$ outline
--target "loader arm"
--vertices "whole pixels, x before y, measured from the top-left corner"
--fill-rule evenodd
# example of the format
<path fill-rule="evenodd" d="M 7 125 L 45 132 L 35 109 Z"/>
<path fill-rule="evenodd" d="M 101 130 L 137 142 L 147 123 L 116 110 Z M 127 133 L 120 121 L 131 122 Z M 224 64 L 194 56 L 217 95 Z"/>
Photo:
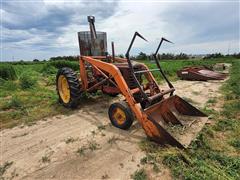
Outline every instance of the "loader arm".
<path fill-rule="evenodd" d="M 133 44 L 137 36 L 146 41 L 147 41 L 144 37 L 137 32 L 135 32 L 130 44 L 127 51 L 125 56 L 126 56 L 129 67 L 131 72 L 136 84 L 137 85 L 144 100 L 147 100 L 148 98 L 148 97 L 141 86 L 141 85 L 138 80 L 135 74 L 132 63 L 131 62 L 129 54 Z"/>
<path fill-rule="evenodd" d="M 172 43 L 172 42 L 164 38 L 161 38 L 161 40 L 156 51 L 153 56 L 156 64 L 161 74 L 167 83 L 169 87 L 170 88 L 174 88 L 174 87 L 170 81 L 168 79 L 162 69 L 159 61 L 157 58 L 157 55 L 160 48 L 164 40 L 165 41 L 171 43 Z M 173 92 L 171 92 L 170 95 L 171 97 L 173 94 Z"/>
<path fill-rule="evenodd" d="M 161 100 L 160 102 L 149 107 L 145 110 L 142 109 L 139 103 L 136 102 L 131 91 L 128 86 L 119 69 L 113 64 L 104 62 L 93 58 L 88 56 L 81 56 L 80 60 L 82 63 L 87 62 L 95 66 L 101 70 L 109 73 L 109 76 L 113 77 L 119 89 L 124 96 L 131 110 L 135 114 L 136 118 L 144 130 L 148 138 L 156 142 L 163 144 L 167 143 L 171 144 L 180 148 L 184 148 L 186 144 L 182 144 L 178 140 L 167 131 L 166 130 L 164 124 L 160 122 L 160 118 L 164 118 L 164 121 L 174 122 L 174 115 L 168 110 L 172 108 L 168 104 L 169 99 L 163 100 L 163 106 Z M 185 102 L 183 105 L 182 99 L 177 96 L 172 96 L 171 104 L 177 104 L 176 107 L 178 113 L 182 111 L 188 116 L 188 108 L 192 108 L 192 111 L 196 112 L 195 116 L 202 115 L 201 113 L 199 114 L 197 110 Z M 176 120 L 176 123 L 180 123 L 180 121 Z"/>
<path fill-rule="evenodd" d="M 163 96 L 166 94 L 170 93 L 170 96 L 174 94 L 173 93 L 175 90 L 173 86 L 167 78 L 163 72 L 159 63 L 155 57 L 156 64 L 157 62 L 158 69 L 150 70 L 147 67 L 146 70 L 134 72 L 133 66 L 131 62 L 129 53 L 137 36 L 146 41 L 147 41 L 142 35 L 137 32 L 135 32 L 126 53 L 127 63 L 128 61 L 129 68 L 137 86 L 138 86 L 140 92 L 142 96 L 142 101 L 146 106 L 146 107 L 153 104 L 154 102 L 160 100 L 158 99 L 163 99 Z M 163 92 L 161 92 L 153 76 L 151 75 L 150 75 L 156 87 L 155 90 L 156 88 L 154 95 L 150 96 L 147 95 L 139 82 L 135 74 L 138 73 L 148 73 L 148 77 L 150 73 L 150 72 L 155 70 L 158 71 L 160 71 L 164 78 L 167 82 L 170 88 L 170 89 Z M 163 37 L 158 47 L 154 56 L 156 57 L 156 55 L 158 52 L 163 41 L 164 40 L 169 42 L 171 42 L 165 39 Z"/>
<path fill-rule="evenodd" d="M 87 62 L 110 74 L 114 79 L 117 84 L 118 87 L 122 94 L 125 96 L 126 100 L 130 107 L 133 113 L 135 114 L 136 118 L 143 128 L 149 138 L 159 140 L 158 136 L 159 137 L 163 136 L 162 135 L 159 130 L 159 129 L 153 121 L 149 119 L 148 118 L 147 114 L 143 111 L 142 110 L 140 104 L 136 103 L 135 98 L 134 100 L 133 95 L 129 89 L 121 73 L 117 67 L 115 65 L 98 60 L 88 56 L 81 56 L 80 60 L 80 64 L 84 64 L 84 62 Z M 165 137 L 160 138 L 163 140 L 164 138 Z M 183 147 L 180 144 L 179 147 Z"/>

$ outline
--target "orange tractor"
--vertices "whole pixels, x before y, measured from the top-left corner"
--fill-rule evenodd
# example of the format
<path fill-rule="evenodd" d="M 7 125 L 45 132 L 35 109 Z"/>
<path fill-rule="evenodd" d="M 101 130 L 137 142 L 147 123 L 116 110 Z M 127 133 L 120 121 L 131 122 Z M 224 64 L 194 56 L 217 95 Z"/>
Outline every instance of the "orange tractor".
<path fill-rule="evenodd" d="M 83 31 L 78 33 L 78 37 L 81 55 L 79 60 L 80 66 L 80 79 L 72 69 L 66 67 L 59 70 L 57 76 L 57 89 L 60 101 L 64 106 L 72 108 L 77 106 L 83 92 L 93 93 L 100 89 L 104 93 L 114 96 L 121 94 L 125 97 L 125 100 L 111 104 L 108 112 L 111 123 L 116 127 L 125 130 L 131 127 L 135 116 L 141 125 L 149 139 L 162 144 L 166 143 L 180 148 L 184 148 L 188 146 L 205 124 L 207 120 L 207 116 L 203 113 L 178 96 L 173 94 L 175 90 L 173 86 L 165 75 L 157 58 L 158 51 L 164 41 L 171 42 L 163 37 L 154 55 L 157 69 L 149 69 L 145 64 L 132 61 L 129 54 L 136 37 L 139 37 L 145 40 L 140 34 L 136 32 L 133 37 L 126 54 L 126 58 L 115 57 L 114 46 L 112 42 L 112 56 L 107 54 L 106 32 L 96 32 L 94 23 L 95 19 L 93 16 L 88 16 L 88 20 L 90 27 L 90 31 Z M 154 71 L 159 71 L 170 87 L 166 90 L 162 90 L 157 83 L 152 73 Z"/>

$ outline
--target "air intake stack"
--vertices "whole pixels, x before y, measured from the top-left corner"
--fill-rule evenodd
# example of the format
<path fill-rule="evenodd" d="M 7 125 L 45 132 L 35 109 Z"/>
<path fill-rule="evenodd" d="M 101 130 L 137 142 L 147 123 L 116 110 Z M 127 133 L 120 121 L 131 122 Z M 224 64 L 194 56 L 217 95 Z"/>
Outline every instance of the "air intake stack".
<path fill-rule="evenodd" d="M 78 36 L 80 52 L 80 55 L 85 56 L 105 56 L 107 51 L 107 36 L 106 32 L 104 32 L 96 31 L 95 26 L 95 17 L 93 16 L 88 16 L 88 20 L 90 29 L 90 31 L 82 31 L 78 32 Z"/>

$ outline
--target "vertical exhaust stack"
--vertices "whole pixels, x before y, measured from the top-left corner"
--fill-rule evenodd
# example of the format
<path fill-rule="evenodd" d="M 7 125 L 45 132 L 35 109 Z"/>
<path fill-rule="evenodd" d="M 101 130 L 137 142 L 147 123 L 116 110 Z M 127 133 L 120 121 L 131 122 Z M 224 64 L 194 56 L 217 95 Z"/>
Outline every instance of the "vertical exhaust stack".
<path fill-rule="evenodd" d="M 105 56 L 107 51 L 107 36 L 106 32 L 96 31 L 95 24 L 95 17 L 93 16 L 89 16 L 87 17 L 89 24 L 89 31 L 82 31 L 78 32 L 78 38 L 79 42 L 80 54 L 82 56 Z"/>
<path fill-rule="evenodd" d="M 95 23 L 94 25 L 95 21 L 95 17 L 93 16 L 88 16 L 87 19 L 88 17 L 89 27 L 90 27 L 91 39 L 93 42 L 96 38 L 97 40 L 97 33 L 95 27 Z"/>
<path fill-rule="evenodd" d="M 112 57 L 114 63 L 115 60 L 115 51 L 114 42 L 111 42 L 112 50 Z"/>

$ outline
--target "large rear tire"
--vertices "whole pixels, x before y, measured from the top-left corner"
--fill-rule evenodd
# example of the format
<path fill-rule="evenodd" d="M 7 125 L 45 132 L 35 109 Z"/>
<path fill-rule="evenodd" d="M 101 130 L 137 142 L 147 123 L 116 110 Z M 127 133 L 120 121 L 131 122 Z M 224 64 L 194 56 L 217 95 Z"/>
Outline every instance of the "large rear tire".
<path fill-rule="evenodd" d="M 130 128 L 133 122 L 134 118 L 132 113 L 131 110 L 126 102 L 122 101 L 119 102 L 111 104 L 111 106 L 109 108 L 108 115 L 109 113 L 109 118 L 111 122 L 115 127 L 126 130 Z"/>
<path fill-rule="evenodd" d="M 70 68 L 66 67 L 59 69 L 56 78 L 56 87 L 59 98 L 59 102 L 68 108 L 75 108 L 77 107 L 79 103 L 79 99 L 81 94 L 80 87 L 81 89 L 80 83 L 75 72 Z"/>

